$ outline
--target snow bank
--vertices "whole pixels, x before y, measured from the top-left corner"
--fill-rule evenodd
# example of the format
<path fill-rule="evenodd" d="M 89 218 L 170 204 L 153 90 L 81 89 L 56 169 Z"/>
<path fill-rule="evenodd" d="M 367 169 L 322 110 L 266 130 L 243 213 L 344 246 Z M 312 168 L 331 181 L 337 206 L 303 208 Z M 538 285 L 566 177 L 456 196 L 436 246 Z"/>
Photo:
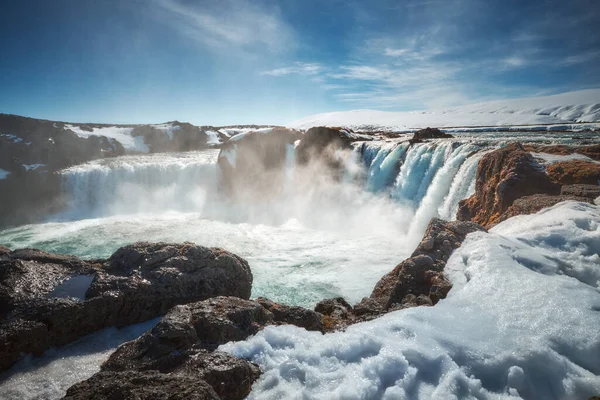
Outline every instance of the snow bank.
<path fill-rule="evenodd" d="M 600 208 L 582 203 L 566 202 L 533 215 L 514 218 L 500 224 L 489 233 L 478 232 L 471 235 L 449 260 L 446 271 L 454 285 L 447 299 L 430 308 L 423 307 L 394 312 L 376 320 L 352 326 L 345 332 L 323 335 L 291 326 L 269 327 L 247 341 L 223 345 L 221 349 L 258 363 L 264 373 L 253 389 L 249 399 L 342 399 L 506 399 L 515 398 L 538 399 L 584 399 L 600 393 L 600 296 L 597 279 L 600 275 Z"/>
<path fill-rule="evenodd" d="M 327 113 L 310 116 L 300 120 L 289 123 L 288 126 L 299 129 L 307 129 L 314 126 L 344 126 L 358 129 L 373 128 L 383 128 L 400 131 L 423 128 L 428 126 L 443 127 L 489 127 L 519 125 L 540 125 L 591 122 L 600 122 L 600 89 L 591 89 L 550 96 L 496 101 L 468 105 L 446 109 L 410 112 L 389 112 L 370 110 L 357 110 L 342 112 Z"/>
<path fill-rule="evenodd" d="M 92 132 L 80 129 L 80 127 L 68 124 L 65 124 L 65 129 L 70 130 L 80 137 L 85 138 L 92 136 L 103 136 L 114 139 L 121 143 L 126 150 L 143 153 L 149 153 L 149 148 L 145 143 L 143 137 L 139 136 L 132 136 L 131 133 L 134 129 L 130 127 L 118 127 L 114 126 L 110 127 L 92 128 Z"/>

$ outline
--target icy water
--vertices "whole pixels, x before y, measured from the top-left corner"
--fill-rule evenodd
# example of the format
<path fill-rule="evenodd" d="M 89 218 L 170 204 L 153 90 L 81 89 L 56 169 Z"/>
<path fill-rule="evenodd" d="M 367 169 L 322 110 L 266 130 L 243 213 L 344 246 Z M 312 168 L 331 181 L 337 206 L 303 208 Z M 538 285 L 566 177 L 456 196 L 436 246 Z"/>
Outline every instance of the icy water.
<path fill-rule="evenodd" d="M 268 202 L 249 204 L 232 203 L 219 194 L 220 173 L 216 165 L 217 151 L 129 156 L 93 162 L 63 170 L 64 192 L 71 202 L 69 209 L 45 223 L 22 226 L 0 232 L 0 243 L 12 248 L 31 247 L 88 258 L 108 257 L 121 246 L 138 241 L 194 242 L 204 246 L 224 248 L 247 259 L 254 275 L 252 297 L 265 296 L 279 302 L 310 307 L 323 298 L 343 296 L 352 304 L 369 295 L 377 280 L 411 253 L 432 217 L 454 219 L 459 201 L 473 193 L 477 162 L 485 153 L 513 139 L 549 144 L 566 144 L 581 140 L 598 141 L 597 136 L 580 133 L 544 135 L 513 133 L 508 135 L 494 134 L 458 134 L 456 139 L 409 146 L 398 141 L 356 143 L 353 152 L 347 155 L 347 171 L 342 181 L 309 190 L 295 191 L 294 164 L 289 162 L 285 196 Z M 71 385 L 93 374 L 112 349 L 150 326 L 142 325 L 141 330 L 111 330 L 93 335 L 70 347 L 51 351 L 42 358 L 23 361 L 0 378 L 0 398 L 58 398 Z"/>

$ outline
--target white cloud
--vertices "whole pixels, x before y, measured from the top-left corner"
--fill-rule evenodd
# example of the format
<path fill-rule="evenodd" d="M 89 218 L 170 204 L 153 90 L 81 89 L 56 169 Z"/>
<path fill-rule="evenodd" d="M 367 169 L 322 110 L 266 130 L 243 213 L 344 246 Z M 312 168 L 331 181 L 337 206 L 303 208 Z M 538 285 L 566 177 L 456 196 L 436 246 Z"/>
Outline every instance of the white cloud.
<path fill-rule="evenodd" d="M 244 0 L 234 0 L 204 1 L 193 3 L 184 3 L 178 0 L 151 0 L 156 12 L 156 18 L 182 34 L 200 43 L 223 51 L 232 50 L 280 52 L 290 48 L 293 44 L 293 34 L 291 28 L 283 21 L 276 7 L 261 7 L 255 2 Z"/>
<path fill-rule="evenodd" d="M 280 68 L 270 70 L 262 72 L 262 75 L 268 75 L 277 77 L 291 75 L 299 75 L 312 76 L 317 75 L 323 71 L 324 69 L 320 64 L 316 63 L 308 63 L 296 62 L 291 66 Z"/>

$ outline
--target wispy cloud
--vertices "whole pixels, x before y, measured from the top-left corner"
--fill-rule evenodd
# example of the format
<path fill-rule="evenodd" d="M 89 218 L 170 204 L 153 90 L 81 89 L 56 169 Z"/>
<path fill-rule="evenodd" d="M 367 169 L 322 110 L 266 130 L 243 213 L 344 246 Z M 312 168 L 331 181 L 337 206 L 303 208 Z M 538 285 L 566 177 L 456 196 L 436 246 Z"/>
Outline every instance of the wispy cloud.
<path fill-rule="evenodd" d="M 297 75 L 312 76 L 317 75 L 324 70 L 323 66 L 317 63 L 307 63 L 297 62 L 290 66 L 274 69 L 262 72 L 261 74 L 264 75 L 274 76 L 277 77 L 291 75 Z"/>
<path fill-rule="evenodd" d="M 268 7 L 261 7 L 258 2 L 246 0 L 209 0 L 191 3 L 178 0 L 151 0 L 150 5 L 155 8 L 157 19 L 189 38 L 201 44 L 215 48 L 220 51 L 225 50 L 263 51 L 280 52 L 290 48 L 293 43 L 293 34 L 291 29 L 282 19 L 278 8 L 272 5 Z"/>

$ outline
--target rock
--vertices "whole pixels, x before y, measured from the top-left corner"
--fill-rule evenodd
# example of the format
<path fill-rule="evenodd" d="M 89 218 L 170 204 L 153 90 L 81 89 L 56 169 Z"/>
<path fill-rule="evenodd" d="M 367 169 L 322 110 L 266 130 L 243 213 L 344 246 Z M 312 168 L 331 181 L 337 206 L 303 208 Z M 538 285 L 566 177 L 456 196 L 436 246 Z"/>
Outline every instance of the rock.
<path fill-rule="evenodd" d="M 561 188 L 561 195 L 566 196 L 571 196 L 584 197 L 592 200 L 599 196 L 600 196 L 600 185 L 591 185 L 576 184 L 572 185 L 563 185 Z"/>
<path fill-rule="evenodd" d="M 442 271 L 447 261 L 454 250 L 460 246 L 468 234 L 477 231 L 486 231 L 483 227 L 471 222 L 462 222 L 458 221 L 448 222 L 435 218 L 430 221 L 427 231 L 423 239 L 409 258 L 403 261 L 390 272 L 380 279 L 370 296 L 370 300 L 364 300 L 353 308 L 361 313 L 373 315 L 379 312 L 386 312 L 392 309 L 404 308 L 417 305 L 433 305 L 446 296 L 452 285 L 444 276 Z M 379 307 L 374 306 L 373 300 L 378 303 Z"/>
<path fill-rule="evenodd" d="M 352 131 L 348 129 L 335 127 L 313 127 L 308 130 L 298 145 L 296 151 L 296 159 L 299 165 L 304 165 L 315 160 L 323 160 L 332 167 L 336 168 L 339 161 L 336 158 L 334 153 L 339 150 L 350 150 L 352 141 L 357 140 Z"/>
<path fill-rule="evenodd" d="M 576 160 L 572 161 L 557 162 L 550 165 L 546 168 L 546 172 L 551 177 L 552 181 L 562 185 L 581 184 L 596 185 L 600 184 L 600 164 L 598 163 L 586 161 Z"/>
<path fill-rule="evenodd" d="M 552 182 L 542 166 L 519 143 L 512 143 L 505 147 L 486 154 L 479 163 L 476 176 L 476 193 L 469 198 L 460 202 L 457 219 L 463 221 L 473 221 L 488 228 L 499 222 L 499 218 L 513 203 L 518 198 L 534 194 L 558 194 L 561 186 Z"/>
<path fill-rule="evenodd" d="M 498 221 L 500 222 L 517 215 L 527 215 L 536 213 L 545 208 L 551 207 L 561 202 L 570 200 L 575 201 L 579 201 L 591 203 L 592 202 L 590 198 L 583 197 L 572 195 L 554 195 L 538 194 L 536 195 L 526 196 L 518 199 L 501 215 Z"/>
<path fill-rule="evenodd" d="M 350 324 L 355 322 L 354 314 L 352 306 L 342 298 L 338 297 L 339 298 L 327 299 L 320 301 L 315 307 L 314 311 L 323 315 L 323 329 L 328 332 L 343 329 Z"/>
<path fill-rule="evenodd" d="M 11 251 L 8 247 L 1 245 L 0 246 L 0 256 L 4 255 L 5 254 L 10 253 Z"/>
<path fill-rule="evenodd" d="M 266 298 L 259 297 L 255 301 L 273 314 L 273 321 L 278 324 L 291 324 L 312 331 L 319 331 L 323 332 L 324 328 L 322 320 L 322 315 L 317 312 L 296 306 L 289 306 L 281 304 L 278 304 Z"/>
<path fill-rule="evenodd" d="M 528 144 L 523 146 L 526 151 L 560 155 L 581 154 L 591 158 L 597 161 L 600 161 L 600 145 L 580 146 L 554 145 L 538 145 Z"/>
<path fill-rule="evenodd" d="M 422 129 L 415 132 L 412 139 L 408 140 L 411 144 L 420 143 L 427 139 L 448 138 L 453 138 L 453 135 L 447 134 L 436 128 L 431 128 L 427 127 L 429 128 Z"/>
<path fill-rule="evenodd" d="M 163 315 L 174 306 L 221 295 L 249 298 L 251 289 L 252 274 L 246 261 L 224 250 L 215 248 L 211 249 L 191 244 L 137 243 L 120 249 L 108 260 L 84 261 L 72 256 L 61 256 L 34 250 L 18 250 L 0 256 L 0 309 L 3 319 L 0 325 L 0 370 L 6 369 L 24 354 L 39 355 L 50 347 L 63 345 L 95 331 L 110 326 L 126 326 Z M 77 284 L 68 286 L 73 278 Z M 72 298 L 73 291 L 80 293 Z"/>
<path fill-rule="evenodd" d="M 223 176 L 223 188 L 235 199 L 243 199 L 250 202 L 249 198 L 262 199 L 278 195 L 283 190 L 286 173 L 286 162 L 289 146 L 294 146 L 294 142 L 302 137 L 301 133 L 294 130 L 282 128 L 274 128 L 269 133 L 259 132 L 249 132 L 238 140 L 231 140 L 222 145 L 218 158 L 218 164 Z"/>

